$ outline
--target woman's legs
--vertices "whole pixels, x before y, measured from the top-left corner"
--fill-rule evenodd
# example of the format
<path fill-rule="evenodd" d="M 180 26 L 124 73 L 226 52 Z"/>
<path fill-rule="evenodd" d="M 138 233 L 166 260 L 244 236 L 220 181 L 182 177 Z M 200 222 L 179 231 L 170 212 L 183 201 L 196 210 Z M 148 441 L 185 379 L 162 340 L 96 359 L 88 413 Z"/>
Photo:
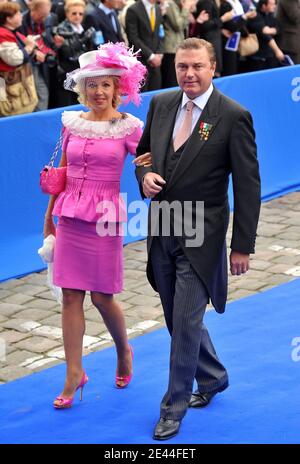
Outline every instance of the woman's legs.
<path fill-rule="evenodd" d="M 80 290 L 66 289 L 62 288 L 63 300 L 62 323 L 64 347 L 67 366 L 67 373 L 66 380 L 62 396 L 68 398 L 74 395 L 76 388 L 79 384 L 83 374 L 82 361 L 82 352 L 83 338 L 85 330 L 85 322 L 83 308 L 83 304 L 85 295 L 85 291 Z"/>
<path fill-rule="evenodd" d="M 122 309 L 119 303 L 114 299 L 113 295 L 110 295 L 97 292 L 91 292 L 91 300 L 100 313 L 107 328 L 115 343 L 117 352 L 118 359 L 117 374 L 119 376 L 124 376 L 129 375 L 132 371 L 132 358 L 127 336 L 126 329 L 125 320 Z"/>

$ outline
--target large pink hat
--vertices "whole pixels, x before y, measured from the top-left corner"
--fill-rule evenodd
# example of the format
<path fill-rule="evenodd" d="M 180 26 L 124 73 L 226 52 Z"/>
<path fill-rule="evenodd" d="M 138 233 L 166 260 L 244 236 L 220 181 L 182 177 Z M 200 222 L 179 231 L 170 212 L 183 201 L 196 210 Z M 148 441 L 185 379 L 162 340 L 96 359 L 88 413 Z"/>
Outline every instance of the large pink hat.
<path fill-rule="evenodd" d="M 147 70 L 145 66 L 137 59 L 138 52 L 134 53 L 132 48 L 128 48 L 123 42 L 113 43 L 110 42 L 100 46 L 97 50 L 84 53 L 79 58 L 80 68 L 77 69 L 67 74 L 64 84 L 65 89 L 75 91 L 76 86 L 80 86 L 86 77 L 107 76 L 118 76 L 120 79 L 119 83 L 121 95 L 127 95 L 126 103 L 132 101 L 136 104 L 140 104 L 140 97 L 139 92 L 144 82 Z"/>

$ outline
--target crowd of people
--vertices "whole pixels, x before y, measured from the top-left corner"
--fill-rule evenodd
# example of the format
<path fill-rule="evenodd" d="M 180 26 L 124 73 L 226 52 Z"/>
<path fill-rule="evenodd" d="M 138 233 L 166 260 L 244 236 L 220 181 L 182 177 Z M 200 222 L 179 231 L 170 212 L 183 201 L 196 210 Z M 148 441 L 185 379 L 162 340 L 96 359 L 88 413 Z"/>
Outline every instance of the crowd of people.
<path fill-rule="evenodd" d="M 202 38 L 213 44 L 217 57 L 215 77 L 225 76 L 243 72 L 262 70 L 294 63 L 300 64 L 300 0 L 245 0 L 54 0 L 28 0 L 6 1 L 0 0 L 0 88 L 6 87 L 6 101 L 0 101 L 0 116 L 17 114 L 77 104 L 76 96 L 63 87 L 66 74 L 77 68 L 79 56 L 108 42 L 124 42 L 140 53 L 139 59 L 147 68 L 148 73 L 142 91 L 154 90 L 177 86 L 174 59 L 177 46 L 187 37 Z"/>

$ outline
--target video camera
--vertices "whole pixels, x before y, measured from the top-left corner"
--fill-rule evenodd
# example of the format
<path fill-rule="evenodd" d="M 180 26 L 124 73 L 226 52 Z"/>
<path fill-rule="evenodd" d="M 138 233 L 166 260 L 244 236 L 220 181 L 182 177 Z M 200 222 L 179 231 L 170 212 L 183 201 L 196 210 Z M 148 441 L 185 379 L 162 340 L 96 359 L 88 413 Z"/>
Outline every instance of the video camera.
<path fill-rule="evenodd" d="M 50 68 L 55 66 L 56 64 L 56 52 L 51 48 L 46 45 L 45 40 L 46 36 L 45 38 L 44 32 L 43 34 L 33 36 L 34 40 L 35 40 L 36 48 L 45 55 L 45 62 Z"/>
<path fill-rule="evenodd" d="M 58 26 L 56 26 L 52 28 L 51 32 L 53 36 L 58 35 L 59 35 L 65 39 L 69 39 L 74 37 L 79 34 L 78 33 L 74 31 L 68 31 L 65 29 Z M 88 41 L 93 37 L 96 32 L 95 27 L 91 27 L 85 31 L 81 37 L 79 37 L 79 42 L 84 43 Z"/>

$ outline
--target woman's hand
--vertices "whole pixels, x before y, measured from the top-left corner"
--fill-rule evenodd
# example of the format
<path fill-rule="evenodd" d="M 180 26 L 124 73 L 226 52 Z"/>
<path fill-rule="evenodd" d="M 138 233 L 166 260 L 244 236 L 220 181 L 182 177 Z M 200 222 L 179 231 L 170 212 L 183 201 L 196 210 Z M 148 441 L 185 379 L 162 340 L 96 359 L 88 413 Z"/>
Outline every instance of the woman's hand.
<path fill-rule="evenodd" d="M 26 51 L 30 54 L 32 53 L 36 46 L 36 44 L 33 36 L 32 35 L 28 35 L 24 41 Z"/>
<path fill-rule="evenodd" d="M 232 36 L 232 34 L 229 30 L 225 29 L 221 29 L 222 35 L 228 39 Z"/>
<path fill-rule="evenodd" d="M 209 13 L 208 13 L 204 10 L 202 10 L 198 16 L 196 20 L 198 22 L 196 23 L 203 24 L 205 22 L 209 20 Z"/>
<path fill-rule="evenodd" d="M 242 14 L 242 17 L 247 20 L 248 19 L 252 19 L 256 17 L 257 15 L 257 14 L 256 10 L 249 10 L 251 11 L 247 11 L 243 16 Z M 244 17 L 245 15 L 245 18 Z"/>
<path fill-rule="evenodd" d="M 234 15 L 234 10 L 231 10 L 223 14 L 220 18 L 220 19 L 223 23 L 229 21 L 233 19 Z"/>
<path fill-rule="evenodd" d="M 45 216 L 44 225 L 44 229 L 43 234 L 44 232 L 44 238 L 45 238 L 51 234 L 55 236 L 56 234 L 56 228 L 52 216 Z"/>
<path fill-rule="evenodd" d="M 34 47 L 35 45 L 35 40 L 33 36 L 34 35 L 29 35 L 25 38 L 24 43 L 26 47 L 27 45 L 31 47 Z"/>
<path fill-rule="evenodd" d="M 151 167 L 152 165 L 152 159 L 151 154 L 152 153 L 148 152 L 135 158 L 132 162 L 134 164 L 138 167 Z"/>
<path fill-rule="evenodd" d="M 169 4 L 167 0 L 160 0 L 159 6 L 161 11 L 162 16 L 165 16 L 167 12 L 168 7 L 169 9 Z"/>

